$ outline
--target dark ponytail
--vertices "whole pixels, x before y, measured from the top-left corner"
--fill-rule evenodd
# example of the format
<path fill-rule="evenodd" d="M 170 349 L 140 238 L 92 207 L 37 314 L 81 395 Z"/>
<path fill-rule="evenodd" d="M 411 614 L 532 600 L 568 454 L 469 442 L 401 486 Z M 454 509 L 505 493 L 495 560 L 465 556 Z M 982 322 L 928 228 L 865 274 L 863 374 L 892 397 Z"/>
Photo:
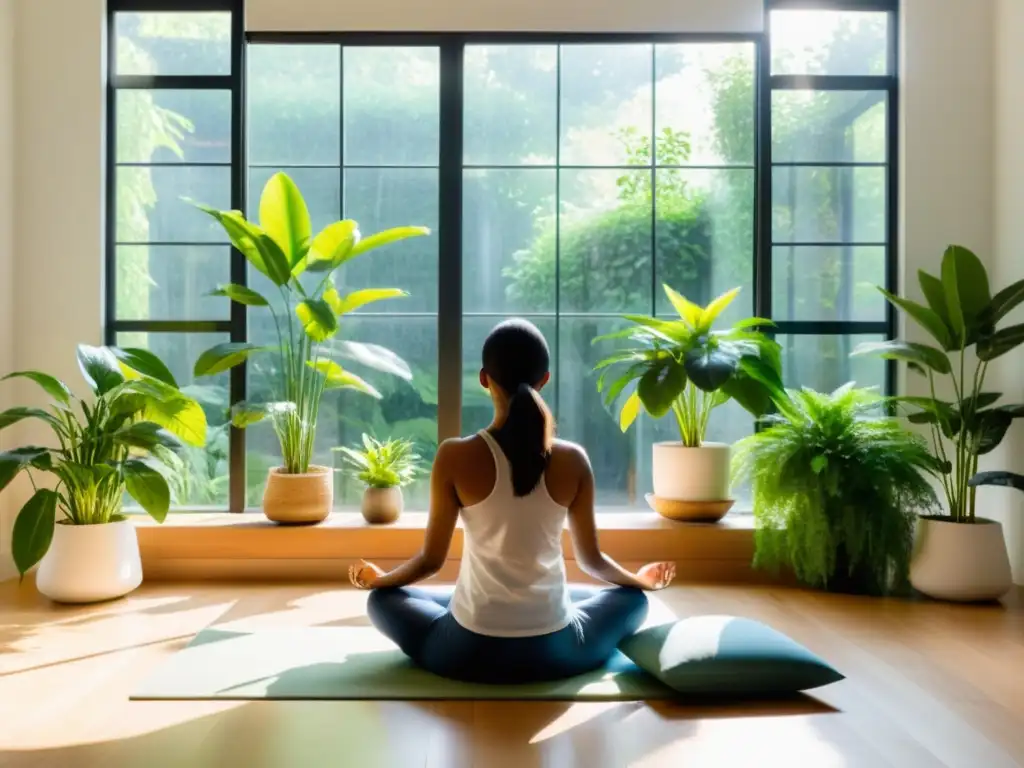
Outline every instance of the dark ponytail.
<path fill-rule="evenodd" d="M 511 466 L 513 490 L 517 497 L 526 496 L 534 490 L 542 479 L 550 457 L 554 434 L 554 421 L 551 413 L 536 388 L 544 380 L 549 368 L 548 346 L 542 334 L 533 324 L 523 320 L 511 320 L 499 324 L 488 337 L 483 346 L 483 370 L 509 397 L 509 406 L 506 420 L 495 432 L 495 438 Z"/>

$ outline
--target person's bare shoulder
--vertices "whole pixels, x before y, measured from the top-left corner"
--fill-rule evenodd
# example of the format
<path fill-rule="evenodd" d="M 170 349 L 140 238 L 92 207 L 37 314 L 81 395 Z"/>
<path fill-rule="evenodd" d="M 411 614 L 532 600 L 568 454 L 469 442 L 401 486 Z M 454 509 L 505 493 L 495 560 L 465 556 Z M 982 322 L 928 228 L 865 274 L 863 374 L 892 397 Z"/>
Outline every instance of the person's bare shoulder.
<path fill-rule="evenodd" d="M 582 478 L 591 471 L 589 458 L 585 450 L 580 445 L 566 440 L 556 439 L 552 447 L 551 467 Z"/>

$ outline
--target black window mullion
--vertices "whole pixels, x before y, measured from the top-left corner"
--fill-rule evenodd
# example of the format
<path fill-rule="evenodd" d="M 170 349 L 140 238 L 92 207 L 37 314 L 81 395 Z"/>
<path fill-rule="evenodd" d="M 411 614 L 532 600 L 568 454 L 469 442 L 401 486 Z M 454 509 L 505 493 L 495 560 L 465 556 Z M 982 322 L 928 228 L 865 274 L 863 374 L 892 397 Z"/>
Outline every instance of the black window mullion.
<path fill-rule="evenodd" d="M 241 76 L 234 72 L 230 75 L 122 75 L 112 74 L 109 79 L 114 88 L 118 90 L 229 90 L 233 89 L 236 81 Z M 109 45 L 112 50 L 114 45 Z M 231 45 L 234 46 L 234 38 Z M 114 66 L 112 61 L 110 67 Z"/>
<path fill-rule="evenodd" d="M 231 60 L 232 125 L 231 132 L 231 202 L 234 210 L 246 211 L 247 171 L 245 162 L 246 148 L 245 118 L 246 114 L 245 92 L 245 53 L 243 0 L 232 0 Z M 229 511 L 243 512 L 246 505 L 246 443 L 244 431 L 231 425 L 229 436 Z M 246 342 L 248 333 L 247 307 L 236 302 L 231 302 L 230 337 L 232 342 Z M 229 381 L 229 401 L 233 405 L 246 399 L 248 365 L 244 362 L 231 370 Z M 230 271 L 232 283 L 247 286 L 247 263 L 243 254 L 232 247 Z"/>

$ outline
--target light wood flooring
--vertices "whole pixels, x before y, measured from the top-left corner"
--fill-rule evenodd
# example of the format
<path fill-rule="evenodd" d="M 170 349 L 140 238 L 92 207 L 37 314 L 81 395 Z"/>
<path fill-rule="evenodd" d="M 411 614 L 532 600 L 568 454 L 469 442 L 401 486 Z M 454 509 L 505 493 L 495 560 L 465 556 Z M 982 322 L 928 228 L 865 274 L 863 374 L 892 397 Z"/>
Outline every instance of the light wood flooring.
<path fill-rule="evenodd" d="M 791 635 L 837 666 L 849 679 L 806 696 L 778 703 L 695 704 L 499 702 L 132 702 L 127 699 L 137 682 L 206 625 L 347 625 L 364 623 L 364 594 L 332 584 L 149 584 L 124 600 L 82 608 L 51 605 L 28 582 L 0 584 L 0 766 L 109 767 L 308 766 L 476 768 L 617 768 L 621 766 L 891 767 L 1007 768 L 1024 765 L 1024 593 L 1019 589 L 1000 605 L 966 606 L 835 596 L 778 587 L 679 586 L 658 594 L 678 615 L 731 614 L 760 619 Z"/>

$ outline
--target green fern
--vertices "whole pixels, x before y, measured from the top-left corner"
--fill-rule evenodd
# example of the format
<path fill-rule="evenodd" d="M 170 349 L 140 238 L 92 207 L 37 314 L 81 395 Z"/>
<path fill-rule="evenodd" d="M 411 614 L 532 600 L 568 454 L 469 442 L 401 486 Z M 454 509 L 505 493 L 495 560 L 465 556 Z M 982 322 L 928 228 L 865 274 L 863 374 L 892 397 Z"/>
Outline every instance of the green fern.
<path fill-rule="evenodd" d="M 789 393 L 793 400 L 787 414 L 764 418 L 765 429 L 739 442 L 734 449 L 734 481 L 751 483 L 756 525 L 754 566 L 775 569 L 788 565 L 802 582 L 818 587 L 835 588 L 846 582 L 856 582 L 860 591 L 883 594 L 906 585 L 916 515 L 938 503 L 928 477 L 936 471 L 936 463 L 923 439 L 905 430 L 898 421 L 884 415 L 886 399 L 874 391 L 847 384 L 829 395 L 806 389 Z"/>
<path fill-rule="evenodd" d="M 417 477 L 420 469 L 419 465 L 420 457 L 414 451 L 414 445 L 410 440 L 392 439 L 381 442 L 364 433 L 362 437 L 363 449 L 340 447 L 332 449 L 339 453 L 353 475 L 371 488 L 388 488 L 405 486 Z"/>

